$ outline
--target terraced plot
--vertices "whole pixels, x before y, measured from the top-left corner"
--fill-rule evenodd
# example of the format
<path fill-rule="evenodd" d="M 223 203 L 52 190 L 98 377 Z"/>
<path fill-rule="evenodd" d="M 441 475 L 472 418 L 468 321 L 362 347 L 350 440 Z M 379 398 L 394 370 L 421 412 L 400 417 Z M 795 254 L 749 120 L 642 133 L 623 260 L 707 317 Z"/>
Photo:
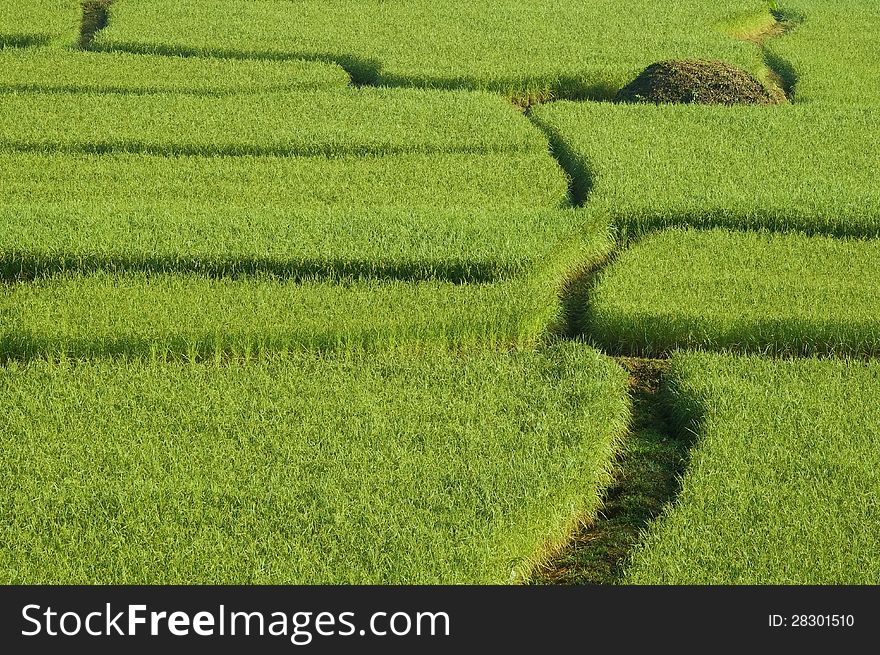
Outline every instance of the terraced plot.
<path fill-rule="evenodd" d="M 84 213 L 90 208 L 124 208 L 131 214 L 142 208 L 169 208 L 167 222 L 195 207 L 208 214 L 212 207 L 288 210 L 356 210 L 366 208 L 452 209 L 469 207 L 490 210 L 547 210 L 567 206 L 567 187 L 564 173 L 546 152 L 477 155 L 456 153 L 428 155 L 410 154 L 388 156 L 292 157 L 265 156 L 219 157 L 186 156 L 172 157 L 118 153 L 99 155 L 56 153 L 0 153 L 0 171 L 5 181 L 0 193 L 1 206 L 23 211 L 30 206 L 49 209 L 63 206 L 72 213 Z"/>
<path fill-rule="evenodd" d="M 533 113 L 539 123 L 546 126 L 569 169 L 577 172 L 581 196 L 588 196 L 591 209 L 609 214 L 624 231 L 636 234 L 662 226 L 791 229 L 842 236 L 877 236 L 880 232 L 880 187 L 877 183 L 880 142 L 872 136 L 880 131 L 880 112 L 868 107 L 797 105 L 770 107 L 709 107 L 693 105 L 661 105 L 619 106 L 607 104 L 559 102 L 537 108 Z"/>
<path fill-rule="evenodd" d="M 7 183 L 0 195 L 0 214 L 8 226 L 0 240 L 3 278 L 21 281 L 4 291 L 3 352 L 8 358 L 55 352 L 84 354 L 156 352 L 194 354 L 403 342 L 491 343 L 530 348 L 545 334 L 563 330 L 564 316 L 557 296 L 568 277 L 604 258 L 611 246 L 608 226 L 568 209 L 566 177 L 549 154 L 544 136 L 504 101 L 485 94 L 361 90 L 210 98 L 161 95 L 20 94 L 0 100 L 30 113 L 26 126 L 48 121 L 56 131 L 22 128 L 7 119 L 7 144 L 19 150 L 0 155 Z M 310 156 L 231 156 L 252 150 L 256 153 L 286 151 Z M 271 127 L 284 122 L 282 110 L 296 118 L 283 132 Z M 42 152 L 52 150 L 110 151 L 103 154 Z M 151 315 L 155 306 L 168 308 L 163 320 Z M 115 150 L 161 151 L 164 155 L 132 154 Z M 96 119 L 111 107 L 114 120 Z M 337 129 L 341 110 L 347 130 Z M 169 156 L 180 151 L 204 154 Z"/>
<path fill-rule="evenodd" d="M 98 204 L 78 208 L 65 205 L 6 207 L 0 213 L 9 222 L 0 244 L 0 269 L 6 279 L 28 279 L 47 272 L 108 270 L 188 271 L 212 274 L 245 274 L 263 271 L 295 280 L 316 275 L 383 277 L 485 282 L 509 277 L 546 263 L 547 258 L 585 240 L 607 253 L 611 246 L 608 227 L 600 222 L 588 223 L 571 210 L 489 210 L 465 208 L 295 208 L 203 207 L 199 205 L 141 206 L 128 211 L 124 207 Z"/>
<path fill-rule="evenodd" d="M 166 155 L 344 155 L 469 152 L 474 154 L 547 152 L 545 137 L 501 98 L 481 93 L 364 89 L 326 91 L 248 94 L 231 97 L 204 97 L 181 94 L 150 95 L 61 93 L 49 94 L 0 94 L 0 149 L 102 153 L 110 151 L 142 152 Z"/>
<path fill-rule="evenodd" d="M 28 0 L 28 2 L 16 2 L 8 1 L 0 4 L 0 49 L 10 46 L 14 47 L 27 46 L 45 43 L 55 40 L 72 44 L 77 40 L 82 14 L 82 10 L 78 0 Z"/>
<path fill-rule="evenodd" d="M 585 3 L 555 1 L 474 3 L 460 0 L 387 2 L 380 0 L 352 3 L 345 0 L 290 2 L 237 0 L 136 2 L 120 0 L 113 5 L 109 28 L 99 35 L 97 47 L 148 53 L 159 52 L 242 57 L 331 59 L 344 65 L 358 82 L 382 85 L 490 89 L 521 99 L 545 99 L 551 97 L 610 97 L 643 67 L 655 60 L 674 57 L 721 58 L 757 71 L 762 63 L 755 46 L 729 38 L 730 25 L 771 19 L 765 2 L 749 0 L 659 4 L 645 0 L 624 5 L 606 0 Z"/>
<path fill-rule="evenodd" d="M 491 282 L 463 284 L 442 278 L 462 271 L 439 270 L 437 278 L 420 280 L 380 278 L 382 262 L 366 260 L 358 272 L 356 262 L 347 264 L 356 275 L 333 272 L 314 263 L 315 273 L 302 279 L 266 275 L 264 271 L 244 270 L 244 277 L 213 279 L 218 274 L 235 275 L 236 261 L 225 270 L 199 270 L 158 275 L 105 272 L 106 262 L 94 262 L 96 272 L 42 275 L 35 280 L 0 287 L 0 356 L 22 358 L 52 354 L 87 356 L 106 354 L 204 357 L 317 348 L 347 348 L 360 345 L 419 349 L 431 343 L 453 347 L 495 347 L 531 349 L 544 338 L 568 334 L 568 317 L 559 297 L 562 284 L 605 258 L 611 246 L 609 238 L 598 233 L 590 239 L 575 239 L 546 253 L 543 263 Z M 137 267 L 128 262 L 118 265 L 124 271 Z M 389 275 L 410 272 L 389 267 Z M 81 261 L 64 262 L 74 270 Z M 174 263 L 160 263 L 173 271 Z M 266 266 L 263 262 L 253 262 L 252 267 Z"/>
<path fill-rule="evenodd" d="M 10 49 L 0 50 L 0 91 L 34 91 L 57 92 L 73 91 L 139 93 L 225 94 L 241 92 L 284 91 L 346 87 L 350 80 L 344 70 L 335 64 L 290 60 L 283 61 L 169 57 L 111 53 L 106 54 L 50 48 Z"/>
<path fill-rule="evenodd" d="M 626 423 L 627 405 L 622 372 L 595 351 L 568 346 L 541 355 L 481 353 L 463 358 L 438 351 L 407 357 L 387 353 L 307 354 L 220 365 L 166 364 L 112 360 L 72 363 L 38 361 L 0 368 L 0 394 L 4 408 L 0 422 L 4 522 L 0 526 L 0 579 L 5 583 L 173 583 L 464 582 L 505 583 L 526 574 L 548 546 L 564 537 L 569 524 L 597 510 L 599 490 L 607 483 L 612 455 Z"/>
<path fill-rule="evenodd" d="M 823 354 L 877 355 L 880 351 L 880 242 L 811 237 L 796 234 L 742 233 L 722 231 L 671 230 L 650 235 L 623 253 L 603 271 L 589 298 L 587 333 L 608 351 L 656 357 L 680 347 L 742 350 L 786 355 Z"/>
<path fill-rule="evenodd" d="M 651 527 L 642 546 L 635 553 L 627 581 L 642 584 L 874 584 L 880 575 L 878 524 L 880 520 L 880 465 L 880 369 L 878 363 L 808 359 L 790 361 L 691 353 L 676 355 L 671 376 L 671 403 L 680 429 L 695 429 L 700 437 L 676 505 Z"/>
<path fill-rule="evenodd" d="M 628 568 L 629 583 L 870 582 L 877 578 L 876 362 L 752 358 L 677 352 L 680 347 L 752 351 L 783 356 L 878 354 L 879 116 L 875 46 L 880 14 L 868 0 L 792 0 L 773 13 L 764 1 L 683 3 L 399 1 L 117 0 L 96 39 L 80 38 L 77 0 L 41 1 L 0 6 L 0 422 L 0 582 L 233 583 L 502 583 L 527 579 L 580 522 L 593 520 L 611 483 L 609 513 L 628 503 L 663 503 L 650 479 L 675 476 L 660 459 L 679 459 L 687 445 L 671 447 L 663 417 L 671 409 L 679 431 L 700 435 L 680 499 L 651 527 Z M 792 103 L 770 107 L 653 106 L 571 101 L 608 100 L 647 64 L 669 58 L 718 58 L 786 88 Z M 631 402 L 623 369 L 584 343 L 555 343 L 575 335 L 612 354 L 673 357 L 667 396 L 657 395 L 661 365 L 627 360 Z M 621 452 L 655 460 L 612 477 Z M 586 540 L 607 560 L 614 548 L 588 534 Z"/>
<path fill-rule="evenodd" d="M 796 78 L 795 97 L 796 102 L 809 102 L 838 103 L 856 106 L 877 106 L 880 101 L 880 65 L 876 56 L 876 45 L 880 36 L 880 10 L 876 3 L 863 0 L 844 0 L 833 2 L 818 0 L 787 0 L 783 3 L 786 14 L 798 21 L 798 27 L 783 37 L 769 41 L 767 45 L 771 58 L 775 58 L 784 69 L 789 69 Z"/>

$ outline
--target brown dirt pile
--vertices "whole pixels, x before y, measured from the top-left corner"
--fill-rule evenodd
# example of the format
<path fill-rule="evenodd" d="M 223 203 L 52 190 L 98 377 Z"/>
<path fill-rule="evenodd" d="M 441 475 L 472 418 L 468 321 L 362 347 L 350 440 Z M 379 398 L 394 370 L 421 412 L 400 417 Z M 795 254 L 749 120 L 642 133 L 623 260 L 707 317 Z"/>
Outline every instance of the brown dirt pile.
<path fill-rule="evenodd" d="M 752 75 L 746 71 L 720 61 L 702 60 L 670 60 L 651 64 L 631 82 L 618 92 L 616 102 L 721 104 L 725 105 L 744 104 L 774 104 L 776 101 L 769 91 Z"/>

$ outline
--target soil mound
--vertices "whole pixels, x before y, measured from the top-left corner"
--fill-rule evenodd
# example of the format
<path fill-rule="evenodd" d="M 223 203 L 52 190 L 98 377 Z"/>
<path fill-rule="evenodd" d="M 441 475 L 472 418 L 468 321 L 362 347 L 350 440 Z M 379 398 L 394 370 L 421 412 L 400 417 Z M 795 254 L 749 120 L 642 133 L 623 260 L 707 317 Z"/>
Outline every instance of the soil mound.
<path fill-rule="evenodd" d="M 776 101 L 770 93 L 756 78 L 746 71 L 720 61 L 702 60 L 669 60 L 651 64 L 631 82 L 619 91 L 616 97 L 616 102 L 726 104 L 772 104 Z"/>

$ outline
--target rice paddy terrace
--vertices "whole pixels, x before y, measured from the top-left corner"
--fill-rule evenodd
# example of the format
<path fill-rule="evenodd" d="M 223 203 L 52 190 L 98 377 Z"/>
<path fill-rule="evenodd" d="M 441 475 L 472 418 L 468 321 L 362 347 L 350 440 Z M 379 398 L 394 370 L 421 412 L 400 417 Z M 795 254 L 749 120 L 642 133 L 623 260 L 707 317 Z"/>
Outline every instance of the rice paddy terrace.
<path fill-rule="evenodd" d="M 41 0 L 23 3 L 0 0 L 0 479 L 0 583 L 876 583 L 880 574 L 880 369 L 880 62 L 880 9 L 870 0 L 691 2 L 383 0 Z"/>

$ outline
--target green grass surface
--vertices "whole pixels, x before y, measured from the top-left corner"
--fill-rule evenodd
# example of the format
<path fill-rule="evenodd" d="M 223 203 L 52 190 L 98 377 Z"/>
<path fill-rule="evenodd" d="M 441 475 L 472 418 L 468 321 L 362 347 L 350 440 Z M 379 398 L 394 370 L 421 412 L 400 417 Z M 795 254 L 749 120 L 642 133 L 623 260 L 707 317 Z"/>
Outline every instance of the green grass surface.
<path fill-rule="evenodd" d="M 340 61 L 360 81 L 389 85 L 492 89 L 518 97 L 608 97 L 652 61 L 676 57 L 720 58 L 756 70 L 761 62 L 753 45 L 735 41 L 727 34 L 727 25 L 768 15 L 766 3 L 755 0 L 661 3 L 639 0 L 625 4 L 604 0 L 561 2 L 553 0 L 526 3 L 510 0 L 488 4 L 451 0 L 409 0 L 401 2 L 330 0 L 267 3 L 239 0 L 141 2 L 121 0 L 113 6 L 109 28 L 99 36 L 98 46 L 141 52 L 166 52 L 244 57 L 311 57 Z"/>
<path fill-rule="evenodd" d="M 0 49 L 6 46 L 26 46 L 47 42 L 54 40 L 71 45 L 77 41 L 82 13 L 79 0 L 5 0 L 0 6 Z"/>
<path fill-rule="evenodd" d="M 6 208 L 0 214 L 6 228 L 0 233 L 0 273 L 4 279 L 24 279 L 52 271 L 139 270 L 159 272 L 190 271 L 218 275 L 244 274 L 262 271 L 288 277 L 327 275 L 489 281 L 516 274 L 544 261 L 556 250 L 582 238 L 606 251 L 609 245 L 607 224 L 583 221 L 583 216 L 572 210 L 505 210 L 408 208 L 376 208 L 296 210 L 272 207 L 243 209 L 178 205 L 166 207 L 137 208 L 63 205 L 56 207 L 26 206 Z"/>
<path fill-rule="evenodd" d="M 818 0 L 787 0 L 781 4 L 786 13 L 802 21 L 788 34 L 767 44 L 772 62 L 775 57 L 784 67 L 790 67 L 796 75 L 795 100 L 799 102 L 824 102 L 877 106 L 880 101 L 878 90 L 880 71 L 876 54 L 880 31 L 880 6 L 870 0 L 840 0 L 833 2 Z"/>
<path fill-rule="evenodd" d="M 757 351 L 791 355 L 822 353 L 865 355 L 880 355 L 880 242 L 811 237 L 795 234 L 733 233 L 721 230 L 705 231 L 671 230 L 650 235 L 623 253 L 603 271 L 589 297 L 587 334 L 609 351 L 657 356 L 679 347 Z"/>
<path fill-rule="evenodd" d="M 150 278 L 140 275 L 114 276 L 99 274 L 90 277 L 56 278 L 5 289 L 0 305 L 3 326 L 0 331 L 0 354 L 17 359 L 57 353 L 86 357 L 112 353 L 132 357 L 149 355 L 203 359 L 230 354 L 263 353 L 304 349 L 344 349 L 357 345 L 372 347 L 399 346 L 408 341 L 418 348 L 429 342 L 457 347 L 484 345 L 509 347 L 532 346 L 545 328 L 545 320 L 556 303 L 554 296 L 536 297 L 527 284 L 517 281 L 462 286 L 447 282 L 361 281 L 345 284 L 323 281 L 288 283 L 276 280 L 212 280 L 195 276 L 173 275 Z"/>
<path fill-rule="evenodd" d="M 524 264 L 491 283 L 456 284 L 447 278 L 474 270 L 449 268 L 455 263 L 441 262 L 435 271 L 426 270 L 429 264 L 413 265 L 416 273 L 434 272 L 437 279 L 388 279 L 393 273 L 403 277 L 407 269 L 373 270 L 375 278 L 346 278 L 328 267 L 299 282 L 263 274 L 215 279 L 196 273 L 147 274 L 106 272 L 107 266 L 94 265 L 98 272 L 57 274 L 0 287 L 0 355 L 19 359 L 50 354 L 85 356 L 119 354 L 130 357 L 149 355 L 201 358 L 232 354 L 248 354 L 314 348 L 320 349 L 397 346 L 419 349 L 430 343 L 458 347 L 532 348 L 545 338 L 567 333 L 567 310 L 560 298 L 565 281 L 574 278 L 606 256 L 611 246 L 608 235 L 597 231 L 588 238 L 571 238 L 540 254 L 528 269 Z M 383 265 L 381 260 L 363 262 L 366 273 Z M 125 272 L 137 267 L 130 261 L 119 267 Z M 66 264 L 76 271 L 75 260 Z"/>
<path fill-rule="evenodd" d="M 343 90 L 254 94 L 214 97 L 173 94 L 142 95 L 65 93 L 45 94 L 0 94 L 0 148 L 97 152 L 124 151 L 163 154 L 248 154 L 321 155 L 469 152 L 482 154 L 496 152 L 544 152 L 547 148 L 545 136 L 502 98 L 486 93 L 369 89 L 347 89 Z"/>
<path fill-rule="evenodd" d="M 167 92 L 212 94 L 345 87 L 349 82 L 348 75 L 339 66 L 327 63 L 302 61 L 240 60 L 208 58 L 151 56 L 122 53 L 99 53 L 42 48 L 10 49 L 0 50 L 0 91 L 61 91 L 128 92 L 138 93 Z"/>
<path fill-rule="evenodd" d="M 244 273 L 262 270 L 293 277 L 324 274 L 488 280 L 516 274 L 533 265 L 579 233 L 607 245 L 607 225 L 565 208 L 567 185 L 563 172 L 546 152 L 503 155 L 399 155 L 380 157 L 167 157 L 128 154 L 82 155 L 31 153 L 0 153 L 0 167 L 5 181 L 0 194 L 0 274 L 7 279 L 60 270 L 126 269 Z"/>
<path fill-rule="evenodd" d="M 461 154 L 319 157 L 168 157 L 119 153 L 100 155 L 53 153 L 0 153 L 0 174 L 4 182 L 0 190 L 0 206 L 24 211 L 28 207 L 67 206 L 71 214 L 84 214 L 87 207 L 117 207 L 135 215 L 139 208 L 160 208 L 182 221 L 187 214 L 235 207 L 286 210 L 380 207 L 417 208 L 551 209 L 565 205 L 568 184 L 564 173 L 547 152 L 481 155 Z"/>
<path fill-rule="evenodd" d="M 0 417 L 0 583 L 508 583 L 534 574 L 598 509 L 617 455 L 629 451 L 607 504 L 605 521 L 588 529 L 581 553 L 561 556 L 552 579 L 662 583 L 871 583 L 878 578 L 878 469 L 880 369 L 876 362 L 765 359 L 681 352 L 681 347 L 784 354 L 880 355 L 880 246 L 864 237 L 880 237 L 878 43 L 880 9 L 868 0 L 780 2 L 792 30 L 759 43 L 774 21 L 764 0 L 689 2 L 389 0 L 115 0 L 108 28 L 81 40 L 79 0 L 43 0 L 0 5 Z M 793 104 L 770 107 L 636 106 L 547 100 L 607 100 L 652 61 L 685 58 L 722 59 L 769 81 L 771 67 L 793 91 Z M 625 371 L 585 344 L 558 344 L 583 321 L 594 344 L 610 353 L 673 357 L 667 398 L 635 387 L 632 418 Z M 677 462 L 695 433 L 700 436 L 679 499 L 650 526 L 628 569 L 622 565 L 640 527 L 672 492 Z M 666 400 L 683 439 L 667 441 Z M 591 277 L 616 246 L 622 247 L 610 267 Z"/>
<path fill-rule="evenodd" d="M 345 583 L 504 583 L 527 572 L 549 545 L 564 538 L 573 522 L 596 511 L 599 490 L 608 483 L 613 450 L 626 425 L 628 404 L 623 371 L 590 349 L 567 347 L 546 353 L 486 354 L 461 357 L 435 352 L 417 356 L 353 353 L 331 357 L 305 353 L 277 360 L 221 365 L 165 364 L 100 360 L 86 363 L 36 361 L 0 369 L 0 394 L 4 408 L 0 422 L 4 522 L 0 528 L 0 579 L 5 583 Z"/>
<path fill-rule="evenodd" d="M 874 584 L 880 575 L 880 532 L 876 529 L 880 519 L 880 367 L 877 362 L 803 360 L 785 361 L 695 353 L 675 356 L 671 378 L 671 403 L 681 429 L 695 429 L 700 437 L 676 504 L 648 530 L 644 544 L 636 551 L 628 575 L 628 582 L 649 584 Z"/>
<path fill-rule="evenodd" d="M 608 104 L 560 102 L 535 108 L 532 115 L 551 132 L 556 149 L 578 175 L 581 191 L 589 191 L 589 203 L 596 211 L 607 212 L 626 232 L 635 233 L 667 225 L 718 226 L 745 228 L 793 229 L 838 235 L 877 235 L 880 231 L 880 191 L 876 171 L 880 155 L 880 112 L 871 108 L 796 104 L 772 107 L 711 107 L 691 105 L 665 105 L 619 106 Z"/>

